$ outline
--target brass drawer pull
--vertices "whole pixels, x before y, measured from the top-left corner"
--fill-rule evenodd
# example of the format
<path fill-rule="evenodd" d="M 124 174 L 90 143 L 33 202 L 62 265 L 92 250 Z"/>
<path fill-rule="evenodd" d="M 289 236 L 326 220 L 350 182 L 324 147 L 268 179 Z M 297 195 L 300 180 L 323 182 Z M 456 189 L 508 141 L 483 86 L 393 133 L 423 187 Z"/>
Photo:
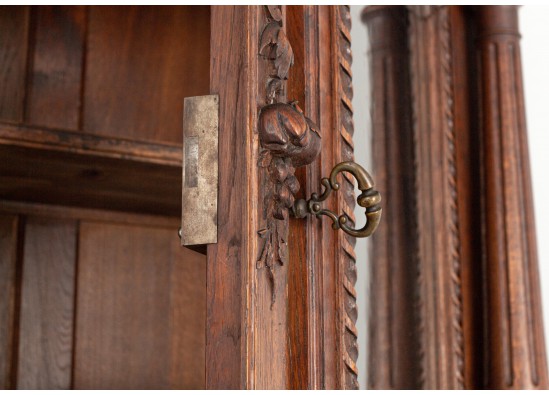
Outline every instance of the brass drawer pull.
<path fill-rule="evenodd" d="M 312 193 L 311 197 L 307 201 L 303 199 L 298 199 L 295 203 L 292 209 L 293 215 L 297 218 L 305 218 L 308 214 L 312 214 L 318 217 L 325 215 L 331 218 L 333 222 L 332 227 L 335 230 L 340 229 L 352 236 L 359 238 L 368 237 L 375 231 L 380 221 L 382 210 L 380 206 L 381 198 L 379 192 L 373 189 L 374 183 L 369 173 L 361 166 L 354 162 L 343 162 L 336 165 L 332 170 L 329 178 L 322 178 L 321 184 L 325 187 L 320 196 L 316 193 Z M 362 192 L 357 198 L 357 203 L 362 207 L 366 208 L 366 224 L 360 229 L 354 229 L 348 225 L 349 217 L 345 214 L 338 216 L 333 212 L 327 209 L 322 208 L 320 203 L 326 200 L 333 190 L 338 191 L 340 186 L 336 178 L 339 173 L 345 171 L 353 175 L 358 180 L 358 187 Z"/>

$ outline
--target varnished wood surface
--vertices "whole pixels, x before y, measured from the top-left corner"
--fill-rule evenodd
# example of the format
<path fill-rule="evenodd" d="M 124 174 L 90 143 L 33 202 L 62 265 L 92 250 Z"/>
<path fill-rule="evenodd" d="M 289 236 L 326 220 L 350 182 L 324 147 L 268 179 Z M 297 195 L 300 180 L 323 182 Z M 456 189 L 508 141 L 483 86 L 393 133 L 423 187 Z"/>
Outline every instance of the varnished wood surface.
<path fill-rule="evenodd" d="M 396 218 L 397 207 L 386 213 L 387 225 L 394 226 L 390 232 L 378 232 L 374 244 L 378 260 L 395 262 L 392 250 L 382 246 L 397 244 L 417 270 L 403 279 L 410 287 L 386 288 L 373 286 L 370 298 L 381 316 L 402 323 L 396 332 L 387 332 L 386 320 L 371 319 L 372 332 L 381 334 L 372 351 L 382 358 L 373 360 L 369 369 L 376 388 L 423 388 L 512 389 L 547 388 L 547 371 L 541 311 L 524 112 L 516 6 L 444 7 L 421 6 L 397 7 L 369 7 L 366 12 L 372 40 L 373 81 L 379 84 L 395 64 L 411 73 L 410 96 L 398 108 L 413 105 L 413 141 L 406 141 L 407 129 L 401 127 L 390 147 L 374 150 L 374 163 L 386 171 L 381 183 L 408 173 L 397 169 L 404 164 L 414 181 L 413 187 L 403 188 L 407 215 Z M 374 104 L 374 141 L 384 142 L 392 129 L 392 121 L 409 123 L 404 112 L 384 111 Z M 398 83 L 399 90 L 374 88 L 374 102 L 385 104 L 406 96 L 407 83 Z M 378 33 L 395 25 L 398 11 L 405 17 L 400 22 L 400 35 L 390 46 L 390 35 Z M 394 265 L 375 271 L 384 272 L 384 279 L 394 284 L 399 275 Z M 409 347 L 395 346 L 404 327 L 411 329 L 403 332 L 411 335 Z M 413 146 L 413 162 L 405 164 L 407 156 L 394 154 Z M 399 305 L 399 301 L 414 301 L 401 313 L 391 308 Z M 401 184 L 391 187 L 385 203 L 392 208 L 392 194 Z M 403 74 L 399 73 L 386 80 L 389 87 L 398 82 Z M 419 371 L 415 373 L 406 368 L 412 359 Z M 410 56 L 397 49 L 399 45 L 410 49 Z M 411 231 L 402 223 L 411 218 Z M 399 229 L 407 229 L 397 240 Z M 408 326 L 402 321 L 411 316 Z"/>
<path fill-rule="evenodd" d="M 97 381 L 85 381 L 89 387 L 100 388 L 104 378 L 96 375 L 107 365 L 119 362 L 124 366 L 126 353 L 130 352 L 133 362 L 132 369 L 111 369 L 105 379 L 116 375 L 122 388 L 141 388 L 158 387 L 176 389 L 204 389 L 205 295 L 205 257 L 179 246 L 177 234 L 177 217 L 159 217 L 94 210 L 34 205 L 0 201 L 1 217 L 1 281 L 4 286 L 0 306 L 3 319 L 0 328 L 2 336 L 0 360 L 2 388 L 78 388 L 85 378 L 94 377 Z M 122 343 L 125 349 L 95 347 L 90 354 L 77 352 L 90 342 L 108 343 L 116 335 L 126 337 Z M 73 335 L 73 326 L 79 322 L 89 330 L 83 336 Z M 161 361 L 162 373 L 150 368 L 151 361 Z M 115 317 L 110 317 L 101 306 L 112 306 Z M 95 311 L 94 320 L 86 321 L 86 311 Z M 19 261 L 23 267 L 22 279 L 16 266 Z M 109 354 L 105 358 L 93 359 L 100 352 Z M 138 374 L 141 378 L 133 380 L 131 374 Z M 147 307 L 147 313 L 141 314 L 142 306 Z M 149 369 L 150 373 L 140 374 L 142 369 Z M 132 326 L 136 319 L 143 325 Z M 20 291 L 22 302 L 17 302 Z"/>
<path fill-rule="evenodd" d="M 12 385 L 14 368 L 13 364 L 15 352 L 13 352 L 15 336 L 16 302 L 16 295 L 17 287 L 16 278 L 18 222 L 17 216 L 0 214 L 0 356 L 0 389 L 10 389 Z"/>
<path fill-rule="evenodd" d="M 485 197 L 484 216 L 484 284 L 486 288 L 485 321 L 487 328 L 484 383 L 488 388 L 503 389 L 547 389 L 549 384 L 543 326 L 532 195 L 527 144 L 519 39 L 517 6 L 481 6 L 475 8 L 478 26 L 478 59 L 480 63 L 480 79 L 482 115 L 480 126 L 482 137 Z"/>
<path fill-rule="evenodd" d="M 203 368 L 204 316 L 204 293 L 205 269 L 202 258 L 198 253 L 188 252 L 192 259 L 182 260 L 184 249 L 179 247 L 176 233 L 169 230 L 155 230 L 134 226 L 106 225 L 84 222 L 80 227 L 77 312 L 74 387 L 78 389 L 137 389 L 202 388 L 204 383 Z"/>
<path fill-rule="evenodd" d="M 253 180 L 250 175 L 249 152 L 252 148 L 248 133 L 251 128 L 248 111 L 248 104 L 254 68 L 245 68 L 251 55 L 247 47 L 242 45 L 247 39 L 248 13 L 253 11 L 242 7 L 227 6 L 212 8 L 211 12 L 210 93 L 220 94 L 219 132 L 218 244 L 208 245 L 207 256 L 206 376 L 206 389 L 243 389 L 252 386 L 253 375 L 249 374 L 249 353 L 253 352 L 253 346 L 248 344 L 253 336 L 248 330 L 248 315 L 252 313 L 247 301 L 250 295 L 244 285 L 248 281 L 249 273 L 255 267 L 253 251 L 249 246 L 253 241 L 246 225 L 250 214 L 248 198 L 252 200 L 253 194 L 242 199 L 242 190 L 249 190 L 248 180 Z M 251 40 L 258 40 L 252 33 Z"/>
<path fill-rule="evenodd" d="M 23 102 L 25 94 L 27 52 L 29 20 L 29 7 L 0 6 L 0 85 L 2 88 L 0 92 L 0 119 L 9 121 L 18 122 L 22 121 L 23 115 Z"/>
<path fill-rule="evenodd" d="M 370 50 L 370 63 L 372 79 L 372 144 L 373 166 L 372 173 L 383 200 L 383 218 L 372 239 L 368 328 L 368 387 L 374 389 L 405 389 L 418 388 L 423 375 L 418 338 L 419 334 L 416 328 L 418 317 L 414 312 L 419 300 L 411 296 L 417 283 L 417 253 L 412 246 L 417 235 L 413 212 L 417 204 L 414 195 L 414 170 L 411 120 L 409 56 L 406 37 L 408 28 L 405 7 L 370 6 L 363 11 L 363 21 L 367 23 L 371 45 Z M 364 305 L 360 307 L 360 313 L 366 312 Z"/>
<path fill-rule="evenodd" d="M 182 109 L 183 97 L 209 93 L 209 6 L 152 7 L 14 6 L 0 9 L 0 54 L 0 80 L 5 82 L 0 93 L 0 120 L 5 121 L 0 127 L 0 143 L 4 146 L 26 147 L 26 151 L 7 148 L 11 157 L 3 162 L 3 198 L 41 202 L 118 209 L 122 209 L 129 202 L 128 210 L 178 215 L 180 202 L 178 186 L 180 182 Z M 68 187 L 67 182 L 79 183 L 78 178 L 74 179 L 74 172 L 80 172 L 83 162 L 87 162 L 83 184 L 95 178 L 94 187 L 77 191 L 59 190 Z M 146 196 L 152 189 L 141 184 L 145 179 L 155 180 L 156 195 L 163 201 L 158 205 Z M 56 156 L 55 152 L 68 152 L 92 156 L 71 160 L 65 155 Z M 133 166 L 132 160 L 174 167 Z M 121 159 L 111 168 L 101 157 Z M 110 184 L 97 185 L 97 178 L 110 179 Z M 120 191 L 118 204 L 109 188 Z M 42 161 L 42 166 L 36 174 L 35 161 Z M 26 173 L 26 180 L 21 179 L 21 172 Z"/>
<path fill-rule="evenodd" d="M 41 150 L 37 151 L 27 148 L 0 145 L 0 154 L 3 159 L 0 163 L 0 195 L 3 199 L 75 206 L 168 215 L 177 215 L 180 211 L 181 167 L 158 165 L 140 162 L 131 162 L 127 160 L 95 157 L 89 158 L 79 154 Z"/>
<path fill-rule="evenodd" d="M 209 76 L 209 6 L 162 7 L 128 6 L 89 7 L 89 20 L 85 78 L 83 131 L 94 134 L 121 137 L 139 140 L 182 143 L 182 114 L 184 97 L 208 94 Z"/>
<path fill-rule="evenodd" d="M 38 217 L 26 219 L 25 242 L 23 256 L 23 267 L 19 341 L 17 389 L 70 389 L 72 367 L 76 256 L 76 221 L 44 219 Z"/>
<path fill-rule="evenodd" d="M 288 303 L 289 317 L 289 337 L 287 346 L 289 350 L 288 376 L 290 388 L 295 389 L 307 389 L 309 385 L 308 371 L 309 353 L 307 313 L 308 305 L 307 295 L 311 292 L 309 286 L 306 244 L 306 228 L 302 219 L 294 219 L 289 222 L 288 246 L 289 256 L 288 281 Z M 287 95 L 289 100 L 296 100 L 300 103 L 305 103 L 305 87 L 304 48 L 305 44 L 304 15 L 303 6 L 287 6 L 286 11 L 286 17 L 287 37 L 292 46 L 294 57 L 294 63 L 290 70 L 288 81 L 288 91 Z M 306 168 L 300 168 L 295 172 L 300 184 L 300 196 L 305 198 L 306 184 Z"/>
<path fill-rule="evenodd" d="M 31 35 L 32 49 L 28 80 L 25 116 L 25 121 L 29 124 L 73 130 L 79 130 L 81 104 L 81 94 L 86 27 L 86 8 L 82 6 L 40 6 L 31 8 Z"/>

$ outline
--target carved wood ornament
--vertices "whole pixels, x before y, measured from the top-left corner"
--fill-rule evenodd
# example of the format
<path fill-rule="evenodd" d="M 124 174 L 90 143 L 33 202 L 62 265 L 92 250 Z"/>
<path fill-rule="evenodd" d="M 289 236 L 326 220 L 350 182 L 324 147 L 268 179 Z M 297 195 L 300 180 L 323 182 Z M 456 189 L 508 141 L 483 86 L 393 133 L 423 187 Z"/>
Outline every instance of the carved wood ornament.
<path fill-rule="evenodd" d="M 271 68 L 266 85 L 266 104 L 260 110 L 258 118 L 258 130 L 261 148 L 258 166 L 266 173 L 264 189 L 264 208 L 263 217 L 266 227 L 258 231 L 258 235 L 265 240 L 257 263 L 257 268 L 267 268 L 272 288 L 272 303 L 274 303 L 276 292 L 274 269 L 275 265 L 283 265 L 287 263 L 288 248 L 287 239 L 289 210 L 293 207 L 296 194 L 301 186 L 294 174 L 296 168 L 311 163 L 320 152 L 321 142 L 319 131 L 314 122 L 305 116 L 296 102 L 284 102 L 284 84 L 293 61 L 293 52 L 282 25 L 282 12 L 280 6 L 266 6 L 268 13 L 268 22 L 260 35 L 259 55 L 268 60 Z"/>

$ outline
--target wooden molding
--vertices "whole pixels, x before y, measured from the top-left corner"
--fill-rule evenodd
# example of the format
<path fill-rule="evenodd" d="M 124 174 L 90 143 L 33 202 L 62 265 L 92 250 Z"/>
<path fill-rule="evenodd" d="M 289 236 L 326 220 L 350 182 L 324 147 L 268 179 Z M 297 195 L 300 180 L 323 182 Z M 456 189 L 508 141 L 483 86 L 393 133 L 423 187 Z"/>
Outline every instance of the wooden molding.
<path fill-rule="evenodd" d="M 517 10 L 516 6 L 485 6 L 475 8 L 478 27 L 478 53 L 480 64 L 479 71 L 482 113 L 481 123 L 482 139 L 483 177 L 485 191 L 483 209 L 484 270 L 486 284 L 485 319 L 487 348 L 485 357 L 486 371 L 484 377 L 485 385 L 490 388 L 507 389 L 548 388 L 548 382 L 542 317 L 531 185 L 526 133 L 525 113 L 522 81 Z"/>
<path fill-rule="evenodd" d="M 547 388 L 547 373 L 534 233 L 534 224 L 525 126 L 516 7 L 506 6 L 467 7 L 461 6 L 367 7 L 362 16 L 370 30 L 373 91 L 374 176 L 385 199 L 385 219 L 374 239 L 370 316 L 370 386 L 374 388 L 474 389 L 513 388 Z"/>

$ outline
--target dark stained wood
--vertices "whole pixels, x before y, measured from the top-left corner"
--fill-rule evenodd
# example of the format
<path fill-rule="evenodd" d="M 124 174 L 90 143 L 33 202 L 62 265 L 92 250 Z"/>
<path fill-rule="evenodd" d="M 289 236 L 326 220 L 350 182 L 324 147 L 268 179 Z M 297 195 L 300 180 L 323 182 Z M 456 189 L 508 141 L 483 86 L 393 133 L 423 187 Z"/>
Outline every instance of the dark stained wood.
<path fill-rule="evenodd" d="M 320 319 L 322 346 L 321 350 L 323 358 L 320 372 L 322 383 L 322 388 L 329 389 L 342 388 L 339 378 L 339 368 L 342 357 L 339 347 L 339 322 L 337 293 L 338 289 L 337 266 L 336 252 L 339 248 L 336 239 L 336 234 L 329 224 L 321 224 L 319 230 L 321 237 L 320 245 L 333 247 L 327 248 L 310 247 L 309 252 L 314 248 L 318 255 L 315 266 L 319 281 L 317 286 L 321 289 L 317 305 L 320 312 Z M 323 145 L 318 162 L 316 185 L 312 184 L 310 188 L 314 191 L 318 191 L 318 179 L 330 173 L 337 160 L 337 150 L 332 146 L 335 132 L 334 124 L 335 120 L 334 110 L 337 93 L 334 89 L 333 77 L 337 72 L 336 66 L 337 62 L 333 57 L 334 43 L 334 26 L 335 20 L 331 7 L 318 7 L 318 38 L 319 42 L 318 55 L 318 123 L 323 135 Z M 337 208 L 335 194 L 325 202 L 325 207 L 335 212 Z"/>
<path fill-rule="evenodd" d="M 73 342 L 74 300 L 76 249 L 76 222 L 69 220 L 44 219 L 37 217 L 31 217 L 26 220 L 22 286 L 17 385 L 17 389 L 69 389 L 71 385 Z"/>
<path fill-rule="evenodd" d="M 89 133 L 150 141 L 182 143 L 182 113 L 184 97 L 208 94 L 209 44 L 209 6 L 154 7 L 144 6 L 125 7 L 90 7 L 86 64 L 83 130 Z"/>
<path fill-rule="evenodd" d="M 177 144 L 144 143 L 132 140 L 96 136 L 62 130 L 21 125 L 13 125 L 5 123 L 0 123 L 0 143 L 15 146 L 75 153 L 86 155 L 90 155 L 166 165 L 181 166 L 182 156 L 181 145 Z"/>
<path fill-rule="evenodd" d="M 180 211 L 181 167 L 152 164 L 121 159 L 104 158 L 71 153 L 32 149 L 0 145 L 0 155 L 3 159 L 0 163 L 0 198 L 10 200 L 18 200 L 42 203 L 138 212 L 165 215 L 177 215 Z"/>
<path fill-rule="evenodd" d="M 409 6 L 411 75 L 413 104 L 413 127 L 415 158 L 418 240 L 418 269 L 419 315 L 421 364 L 425 380 L 419 384 L 424 388 L 459 389 L 465 388 L 462 280 L 462 258 L 460 254 L 459 210 L 458 185 L 456 142 L 453 67 L 451 46 L 449 6 L 435 7 Z"/>
<path fill-rule="evenodd" d="M 485 252 L 483 284 L 486 288 L 485 314 L 486 336 L 484 340 L 487 344 L 485 382 L 486 388 L 503 389 L 549 388 L 545 344 L 544 339 L 532 196 L 526 132 L 517 11 L 517 6 L 484 6 L 475 8 L 478 26 L 477 37 L 480 68 L 478 73 L 481 90 L 482 119 L 481 124 L 484 175 L 484 234 Z"/>
<path fill-rule="evenodd" d="M 306 300 L 301 303 L 306 303 L 305 317 L 301 318 L 296 322 L 302 322 L 307 327 L 307 331 L 301 329 L 307 336 L 307 340 L 302 340 L 302 347 L 306 347 L 308 355 L 307 360 L 308 369 L 307 376 L 309 389 L 324 389 L 325 376 L 324 372 L 325 358 L 323 337 L 324 331 L 322 316 L 323 312 L 322 305 L 324 299 L 323 295 L 322 272 L 324 265 L 322 249 L 316 247 L 322 244 L 322 227 L 331 227 L 328 223 L 311 218 L 307 218 L 302 226 L 306 235 L 305 254 L 305 264 L 298 270 L 303 277 L 299 281 L 305 285 L 307 291 Z M 322 41 L 320 36 L 321 30 L 319 23 L 321 7 L 310 5 L 303 7 L 303 76 L 304 84 L 303 105 L 306 114 L 320 126 L 321 117 L 320 98 L 320 54 L 322 45 L 328 46 L 329 42 Z M 306 181 L 302 187 L 303 194 L 308 197 L 314 192 L 318 192 L 318 181 L 320 177 L 321 158 L 325 149 L 321 149 L 317 159 L 305 169 Z M 290 221 L 290 232 L 294 231 L 295 222 Z M 295 253 L 290 246 L 290 256 Z M 297 69 L 298 63 L 293 66 Z M 292 283 L 288 286 L 291 290 Z"/>
<path fill-rule="evenodd" d="M 249 374 L 251 367 L 249 354 L 253 353 L 252 334 L 248 332 L 249 325 L 247 315 L 255 313 L 247 301 L 254 294 L 248 294 L 245 284 L 253 277 L 256 258 L 253 247 L 255 240 L 253 234 L 247 230 L 247 223 L 255 224 L 250 206 L 254 193 L 246 197 L 239 192 L 248 189 L 248 180 L 255 180 L 255 173 L 250 174 L 255 168 L 250 159 L 252 146 L 247 131 L 252 128 L 248 112 L 255 110 L 256 102 L 252 101 L 251 110 L 247 106 L 251 99 L 249 90 L 255 85 L 253 69 L 256 61 L 252 50 L 242 45 L 250 34 L 252 44 L 258 41 L 257 27 L 247 21 L 255 21 L 244 7 L 225 6 L 211 8 L 210 93 L 220 94 L 219 136 L 218 244 L 208 245 L 206 341 L 206 389 L 241 389 L 253 387 L 254 374 Z M 248 25 L 253 32 L 247 32 Z M 245 68 L 250 63 L 250 69 Z"/>
<path fill-rule="evenodd" d="M 405 7 L 371 6 L 364 10 L 362 17 L 368 26 L 370 42 L 370 67 L 372 79 L 372 146 L 373 164 L 372 175 L 382 196 L 383 218 L 372 239 L 368 327 L 368 387 L 374 389 L 419 389 L 423 374 L 417 328 L 418 318 L 415 312 L 419 300 L 412 296 L 417 285 L 417 252 L 414 248 L 417 229 L 413 212 L 417 206 L 414 188 L 414 158 L 412 142 L 409 59 L 407 35 L 408 31 L 407 11 Z M 360 312 L 366 312 L 363 305 Z"/>
<path fill-rule="evenodd" d="M 337 325 L 338 351 L 337 367 L 338 371 L 338 388 L 345 389 L 359 389 L 357 361 L 358 355 L 357 333 L 356 323 L 358 312 L 356 303 L 357 299 L 355 285 L 357 280 L 356 257 L 354 250 L 356 239 L 338 230 L 335 235 L 336 292 L 337 307 L 336 314 L 338 321 Z M 345 5 L 331 6 L 332 18 L 332 53 L 331 58 L 333 62 L 334 118 L 332 142 L 331 146 L 336 148 L 335 160 L 332 165 L 342 162 L 354 160 L 354 149 L 353 136 L 354 132 L 352 98 L 353 94 L 351 65 L 352 61 L 351 40 L 351 19 L 349 6 Z M 352 227 L 356 223 L 354 212 L 355 203 L 354 188 L 355 182 L 348 174 L 344 173 L 339 177 L 341 186 L 336 198 L 336 213 L 345 213 L 350 220 Z"/>
<path fill-rule="evenodd" d="M 25 86 L 27 55 L 29 20 L 29 6 L 0 6 L 0 85 L 2 88 L 0 91 L 0 119 L 15 122 L 21 122 L 23 115 L 23 103 L 25 91 Z"/>
<path fill-rule="evenodd" d="M 86 29 L 86 8 L 82 6 L 38 6 L 32 8 L 32 67 L 29 68 L 28 97 L 26 101 L 25 122 L 30 124 L 64 129 L 75 130 L 79 129 L 83 67 L 85 33 Z"/>
<path fill-rule="evenodd" d="M 15 323 L 16 313 L 15 309 L 16 287 L 16 273 L 18 217 L 14 215 L 0 215 L 0 389 L 11 389 L 13 385 L 12 380 L 15 332 Z"/>
<path fill-rule="evenodd" d="M 288 341 L 289 353 L 288 373 L 289 377 L 289 389 L 309 389 L 309 364 L 308 313 L 309 277 L 309 271 L 306 246 L 306 227 L 303 219 L 290 219 L 289 223 L 288 244 L 288 308 L 290 312 L 288 320 L 289 330 L 289 337 Z M 302 107 L 306 103 L 305 94 L 305 55 L 304 6 L 286 6 L 286 33 L 293 50 L 294 58 L 294 64 L 290 69 L 287 85 L 288 89 L 287 96 L 290 101 L 297 100 Z M 305 194 L 307 185 L 306 180 L 306 168 L 300 168 L 295 172 L 300 185 L 299 197 L 307 199 Z M 309 113 L 305 112 L 306 116 L 310 117 Z"/>
<path fill-rule="evenodd" d="M 91 220 L 106 223 L 135 225 L 139 225 L 151 227 L 159 227 L 177 229 L 180 222 L 177 217 L 137 214 L 124 212 L 70 207 L 66 206 L 29 203 L 13 201 L 0 200 L 0 213 L 13 214 L 21 214 L 51 218 L 64 219 L 70 219 Z"/>
<path fill-rule="evenodd" d="M 74 366 L 74 387 L 78 389 L 171 389 L 188 388 L 199 389 L 204 387 L 205 260 L 201 255 L 180 247 L 176 232 L 171 229 L 159 229 L 122 225 L 107 225 L 82 221 L 79 234 L 79 258 L 76 336 Z"/>
<path fill-rule="evenodd" d="M 476 55 L 474 46 L 476 25 L 470 7 L 449 7 L 450 23 L 453 89 L 454 93 L 454 112 L 456 162 L 458 196 L 460 202 L 475 202 L 478 198 L 478 191 L 482 190 L 480 173 L 480 137 L 478 121 L 479 109 L 475 77 L 476 73 Z M 482 380 L 484 368 L 482 362 L 484 345 L 482 333 L 482 311 L 483 307 L 482 286 L 482 265 L 478 264 L 482 259 L 482 239 L 481 204 L 459 204 L 458 207 L 461 271 L 463 307 L 464 369 L 465 389 L 483 389 Z"/>
<path fill-rule="evenodd" d="M 206 311 L 206 256 L 181 247 L 172 229 L 169 229 L 172 246 L 172 256 L 170 280 L 170 302 L 171 306 L 170 319 L 171 360 L 170 373 L 170 387 L 174 389 L 205 389 L 205 333 Z"/>
<path fill-rule="evenodd" d="M 371 340 L 370 385 L 376 388 L 427 388 L 508 389 L 547 388 L 548 383 L 539 286 L 520 64 L 519 36 L 515 6 L 464 7 L 460 6 L 367 7 L 364 15 L 370 29 L 374 88 L 374 164 L 383 171 L 379 181 L 388 188 L 385 203 L 384 220 L 374 238 L 374 271 L 371 295 L 374 315 L 370 320 L 375 341 Z M 413 140 L 409 140 L 408 106 L 412 106 Z M 410 84 L 402 76 L 411 74 Z M 414 155 L 406 154 L 411 146 Z M 397 331 L 389 322 L 397 323 Z"/>

